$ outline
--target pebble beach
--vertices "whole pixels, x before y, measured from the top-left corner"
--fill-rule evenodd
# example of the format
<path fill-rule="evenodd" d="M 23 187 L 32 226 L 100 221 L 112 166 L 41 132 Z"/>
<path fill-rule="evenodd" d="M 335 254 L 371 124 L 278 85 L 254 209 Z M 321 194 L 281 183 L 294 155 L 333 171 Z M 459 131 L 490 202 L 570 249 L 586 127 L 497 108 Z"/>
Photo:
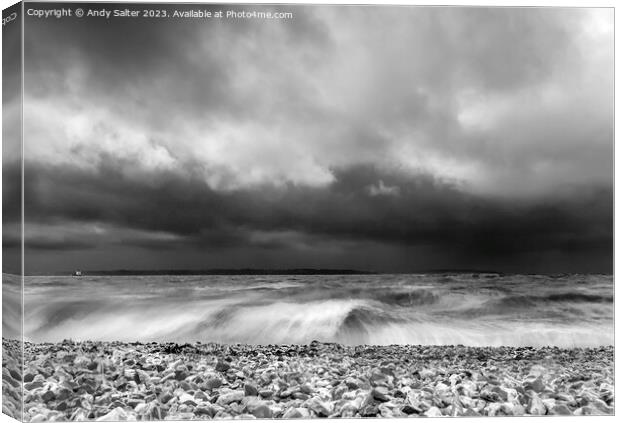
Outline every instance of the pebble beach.
<path fill-rule="evenodd" d="M 3 412 L 19 419 L 19 379 L 24 381 L 24 422 L 80 420 L 114 421 L 143 420 L 314 418 L 403 417 L 546 415 L 609 415 L 614 413 L 613 347 L 562 349 L 558 348 L 391 345 L 387 346 L 350 346 L 313 342 L 308 345 L 277 345 L 257 346 L 243 345 L 95 342 L 25 343 L 25 369 L 21 375 L 18 341 L 3 339 Z"/>

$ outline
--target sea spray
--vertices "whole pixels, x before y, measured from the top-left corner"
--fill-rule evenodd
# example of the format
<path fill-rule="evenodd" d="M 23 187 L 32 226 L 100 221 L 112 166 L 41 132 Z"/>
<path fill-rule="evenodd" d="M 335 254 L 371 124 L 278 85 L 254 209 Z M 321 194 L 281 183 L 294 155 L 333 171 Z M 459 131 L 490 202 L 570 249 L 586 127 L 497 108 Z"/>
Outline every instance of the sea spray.
<path fill-rule="evenodd" d="M 552 345 L 562 347 L 613 345 L 613 278 L 605 275 L 571 275 L 556 277 L 537 275 L 515 275 L 492 277 L 445 275 L 381 275 L 237 276 L 165 276 L 27 277 L 25 285 L 25 334 L 27 340 L 55 342 L 67 338 L 78 340 L 247 343 L 252 344 L 306 344 L 315 340 L 353 345 L 368 344 L 384 345 L 399 344 L 494 346 L 539 346 Z"/>

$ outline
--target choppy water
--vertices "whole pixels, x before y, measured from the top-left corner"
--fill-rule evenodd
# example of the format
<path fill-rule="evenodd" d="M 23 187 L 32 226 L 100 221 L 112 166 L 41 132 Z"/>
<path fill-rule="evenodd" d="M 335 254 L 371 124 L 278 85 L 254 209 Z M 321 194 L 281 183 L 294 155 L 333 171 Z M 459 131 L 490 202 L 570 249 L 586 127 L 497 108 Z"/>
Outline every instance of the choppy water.
<path fill-rule="evenodd" d="M 481 346 L 593 346 L 613 344 L 613 277 L 601 275 L 574 275 L 558 277 L 523 275 L 500 276 L 460 275 L 215 276 L 27 277 L 25 283 L 25 337 L 32 341 L 57 341 L 68 338 L 76 340 L 94 339 L 99 340 L 247 343 L 258 344 L 287 343 L 308 343 L 314 340 L 352 344 L 457 344 Z"/>

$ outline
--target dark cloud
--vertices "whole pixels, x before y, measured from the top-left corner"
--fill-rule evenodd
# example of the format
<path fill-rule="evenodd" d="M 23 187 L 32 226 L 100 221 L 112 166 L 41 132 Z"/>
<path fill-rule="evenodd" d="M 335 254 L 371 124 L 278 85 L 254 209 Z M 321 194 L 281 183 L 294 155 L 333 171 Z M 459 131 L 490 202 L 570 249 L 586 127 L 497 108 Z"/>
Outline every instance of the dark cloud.
<path fill-rule="evenodd" d="M 17 166 L 21 159 L 21 76 L 22 72 L 21 63 L 21 35 L 22 29 L 19 6 L 15 5 L 3 11 L 3 19 L 11 17 L 14 13 L 17 18 L 7 22 L 2 29 L 2 161 L 3 165 L 2 176 L 2 217 L 3 245 L 2 259 L 3 265 L 3 272 L 17 274 L 21 273 L 21 252 L 19 248 L 21 244 L 18 239 L 15 245 L 15 239 L 7 239 L 9 235 L 20 231 L 21 227 L 19 220 L 21 213 L 21 173 Z"/>
<path fill-rule="evenodd" d="M 26 232 L 33 254 L 30 269 L 37 273 L 63 265 L 109 268 L 166 267 L 366 267 L 384 271 L 477 266 L 515 271 L 610 271 L 612 250 L 613 16 L 611 9 L 523 8 L 322 7 L 285 5 L 251 7 L 294 12 L 291 20 L 219 20 L 29 19 L 25 45 Z M 2 199 L 12 211 L 18 194 L 5 188 Z M 14 177 L 11 165 L 4 167 L 4 177 Z M 188 9 L 193 5 L 176 5 L 170 9 Z"/>
<path fill-rule="evenodd" d="M 287 250 L 302 254 L 306 251 L 319 250 L 326 244 L 361 245 L 396 245 L 427 248 L 438 254 L 449 251 L 454 255 L 479 261 L 483 258 L 492 259 L 498 268 L 505 268 L 505 263 L 524 253 L 559 251 L 575 256 L 596 252 L 609 258 L 611 249 L 612 202 L 611 187 L 597 190 L 567 192 L 554 198 L 518 203 L 487 199 L 464 193 L 427 175 L 410 176 L 381 170 L 369 165 L 335 170 L 336 181 L 327 188 L 309 188 L 290 186 L 284 189 L 244 190 L 222 193 L 211 190 L 200 181 L 188 182 L 171 176 L 153 175 L 142 180 L 129 180 L 116 170 L 106 169 L 95 175 L 57 169 L 29 167 L 26 199 L 27 221 L 42 226 L 42 233 L 34 233 L 26 242 L 26 249 L 92 248 L 113 244 L 161 251 L 193 248 L 204 251 L 249 248 L 269 250 L 274 254 Z M 79 222 L 84 226 L 102 224 L 109 228 L 99 234 L 76 230 L 67 237 L 62 233 L 68 222 Z M 384 187 L 399 188 L 374 195 L 371 189 L 379 180 Z M 60 240 L 46 240 L 45 232 L 59 231 Z M 398 266 L 405 269 L 409 263 L 402 261 Z M 557 263 L 550 263 L 550 269 L 557 269 Z M 420 263 L 411 267 L 420 269 Z"/>

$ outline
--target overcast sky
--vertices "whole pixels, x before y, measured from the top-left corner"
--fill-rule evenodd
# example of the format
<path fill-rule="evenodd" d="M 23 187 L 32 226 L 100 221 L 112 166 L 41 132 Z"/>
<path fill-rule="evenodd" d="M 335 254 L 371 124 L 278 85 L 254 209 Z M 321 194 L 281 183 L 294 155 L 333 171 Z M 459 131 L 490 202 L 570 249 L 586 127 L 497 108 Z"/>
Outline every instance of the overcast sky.
<path fill-rule="evenodd" d="M 215 20 L 45 19 L 27 18 L 25 34 L 26 272 L 46 273 L 76 268 L 91 269 L 329 267 L 401 272 L 445 268 L 478 268 L 517 272 L 612 272 L 613 144 L 613 9 L 346 7 L 281 6 L 276 9 L 294 13 L 291 20 Z M 5 229 L 5 248 L 11 248 L 19 238 Z M 255 5 L 244 9 L 271 10 L 275 7 Z"/>

